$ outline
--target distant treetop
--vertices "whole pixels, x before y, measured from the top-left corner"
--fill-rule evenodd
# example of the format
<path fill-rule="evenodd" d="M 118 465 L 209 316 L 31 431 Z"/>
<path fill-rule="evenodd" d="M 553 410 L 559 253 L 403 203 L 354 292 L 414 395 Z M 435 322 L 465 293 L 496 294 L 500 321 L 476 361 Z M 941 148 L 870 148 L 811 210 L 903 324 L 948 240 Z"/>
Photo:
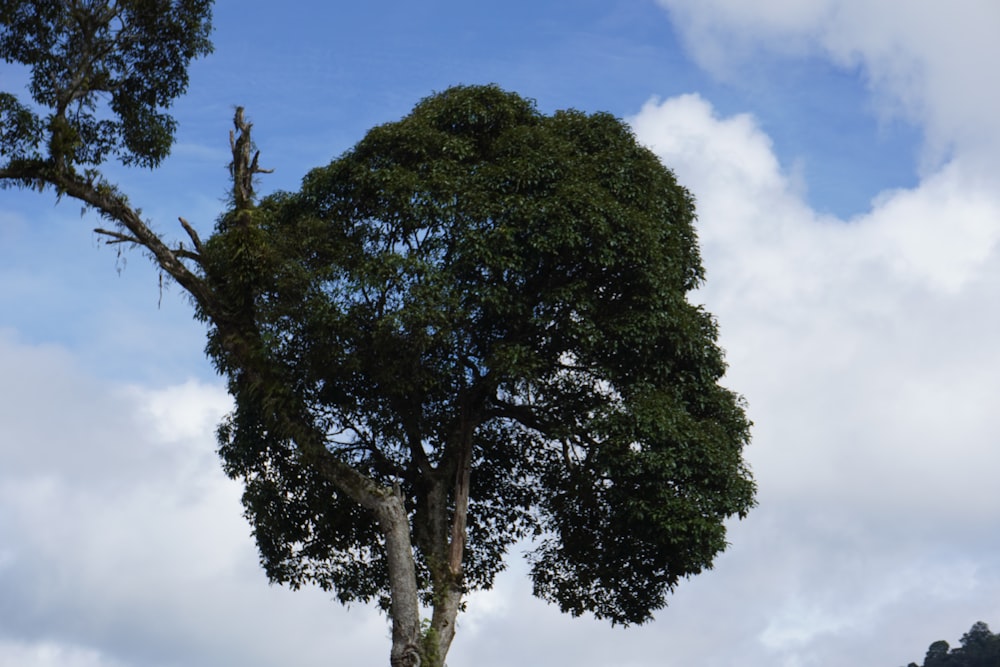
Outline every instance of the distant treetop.
<path fill-rule="evenodd" d="M 951 650 L 947 641 L 942 640 L 936 641 L 930 645 L 926 654 L 923 665 L 911 662 L 907 667 L 1000 667 L 1000 634 L 993 634 L 986 623 L 978 621 L 960 638 L 961 646 Z"/>

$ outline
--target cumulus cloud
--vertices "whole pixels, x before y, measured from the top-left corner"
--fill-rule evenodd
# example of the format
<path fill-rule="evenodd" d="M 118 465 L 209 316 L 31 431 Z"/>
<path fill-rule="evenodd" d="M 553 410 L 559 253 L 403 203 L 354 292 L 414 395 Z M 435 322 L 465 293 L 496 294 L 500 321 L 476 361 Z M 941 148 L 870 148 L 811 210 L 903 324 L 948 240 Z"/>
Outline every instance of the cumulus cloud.
<path fill-rule="evenodd" d="M 220 386 L 194 382 L 158 388 L 110 385 L 84 374 L 62 347 L 27 345 L 6 331 L 0 337 L 0 403 L 4 410 L 0 424 L 0 588 L 0 665 L 95 667 L 241 664 L 250 666 L 282 664 L 293 654 L 297 665 L 328 665 L 330 655 L 345 655 L 345 664 L 368 664 L 384 657 L 385 623 L 373 609 L 349 615 L 320 591 L 293 592 L 266 585 L 239 502 L 240 485 L 224 477 L 214 453 L 213 426 L 229 407 L 229 398 Z M 371 637 L 370 641 L 345 642 L 347 637 Z"/>
<path fill-rule="evenodd" d="M 1000 22 L 1000 5 L 990 0 L 959 0 L 948 4 L 926 0 L 895 0 L 872 2 L 865 0 L 764 0 L 750 4 L 736 0 L 658 0 L 670 13 L 691 53 L 700 63 L 721 76 L 734 76 L 753 53 L 763 50 L 791 56 L 821 55 L 844 67 L 863 70 L 880 112 L 889 116 L 901 116 L 920 125 L 927 135 L 927 165 L 938 165 L 954 152 L 970 154 L 995 166 L 1000 140 L 1000 118 L 994 111 L 1000 107 L 1000 90 L 993 83 L 993 63 L 1000 59 L 1000 44 L 994 36 Z"/>
<path fill-rule="evenodd" d="M 815 213 L 802 200 L 752 115 L 720 117 L 703 97 L 688 95 L 667 100 L 651 100 L 631 121 L 641 141 L 650 146 L 696 196 L 708 283 L 697 295 L 719 318 L 732 369 L 726 382 L 747 395 L 757 430 L 749 455 L 760 484 L 761 508 L 733 531 L 731 552 L 723 558 L 732 571 L 759 583 L 752 606 L 767 622 L 753 631 L 763 664 L 848 664 L 847 652 L 872 665 L 894 639 L 901 642 L 934 617 L 942 628 L 960 612 L 963 622 L 1000 612 L 994 600 L 1000 591 L 993 559 L 1000 543 L 987 528 L 1000 514 L 1000 494 L 985 492 L 1000 461 L 995 435 L 1000 428 L 994 400 L 1000 395 L 1000 351 L 992 341 L 1000 319 L 992 305 L 1000 295 L 1000 199 L 974 161 L 957 156 L 911 189 L 882 193 L 869 212 L 846 221 Z M 712 573 L 711 590 L 732 579 Z M 881 647 L 872 641 L 875 628 L 884 631 Z"/>

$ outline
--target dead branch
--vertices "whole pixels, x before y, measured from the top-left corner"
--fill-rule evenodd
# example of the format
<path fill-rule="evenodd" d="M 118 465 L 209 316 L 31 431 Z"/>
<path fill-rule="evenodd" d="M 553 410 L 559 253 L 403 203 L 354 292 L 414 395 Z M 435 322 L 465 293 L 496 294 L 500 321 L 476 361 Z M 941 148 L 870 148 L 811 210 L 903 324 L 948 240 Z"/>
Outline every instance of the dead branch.
<path fill-rule="evenodd" d="M 95 228 L 93 231 L 98 234 L 109 237 L 105 242 L 108 245 L 123 243 L 128 243 L 141 245 L 142 241 L 136 237 L 115 231 L 102 228 Z"/>
<path fill-rule="evenodd" d="M 193 227 L 182 217 L 178 217 L 179 221 L 194 245 L 196 251 L 199 253 L 203 253 L 203 247 L 201 239 Z"/>
<path fill-rule="evenodd" d="M 234 130 L 230 130 L 230 144 L 233 155 L 233 161 L 230 166 L 230 170 L 233 181 L 233 191 L 234 207 L 236 211 L 243 211 L 253 207 L 253 180 L 255 175 L 261 173 L 272 173 L 273 170 L 259 168 L 259 161 L 260 151 L 256 151 L 251 159 L 251 152 L 254 148 L 251 138 L 252 123 L 245 119 L 243 107 L 237 107 L 234 118 Z"/>

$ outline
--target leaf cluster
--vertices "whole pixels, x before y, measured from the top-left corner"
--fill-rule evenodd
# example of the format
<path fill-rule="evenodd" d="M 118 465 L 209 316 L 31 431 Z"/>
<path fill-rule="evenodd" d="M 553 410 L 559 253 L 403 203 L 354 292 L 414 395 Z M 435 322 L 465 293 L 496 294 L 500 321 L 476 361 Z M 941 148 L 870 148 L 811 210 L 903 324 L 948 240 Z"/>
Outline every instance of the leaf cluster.
<path fill-rule="evenodd" d="M 563 111 L 543 116 L 532 102 L 492 86 L 454 87 L 422 101 L 407 118 L 372 129 L 355 148 L 305 178 L 301 191 L 270 196 L 239 225 L 224 219 L 204 249 L 205 272 L 254 334 L 252 344 L 273 375 L 254 378 L 229 361 L 217 329 L 208 351 L 230 379 L 237 407 L 220 432 L 220 450 L 228 473 L 246 481 L 245 504 L 270 578 L 297 586 L 310 581 L 335 590 L 342 600 L 386 598 L 385 569 L 373 520 L 321 477 L 302 453 L 302 439 L 321 440 L 325 449 L 382 486 L 397 488 L 407 502 L 424 591 L 447 543 L 446 521 L 458 502 L 449 483 L 461 466 L 461 443 L 471 433 L 472 461 L 464 582 L 468 589 L 489 588 L 509 546 L 529 534 L 537 538 L 531 559 L 535 593 L 576 615 L 587 611 L 621 624 L 647 621 L 679 579 L 702 571 L 726 545 L 724 520 L 753 506 L 754 483 L 741 457 L 750 429 L 741 398 L 718 384 L 726 369 L 713 317 L 686 297 L 703 279 L 694 226 L 694 199 L 621 121 L 607 114 Z M 295 430 L 275 417 L 280 405 L 306 405 Z"/>
<path fill-rule="evenodd" d="M 0 96 L 0 152 L 10 160 L 8 166 L 45 159 L 62 168 L 99 165 L 111 154 L 126 164 L 153 168 L 169 153 L 177 123 L 166 111 L 187 86 L 189 61 L 211 51 L 211 0 L 1 0 L 0 5 L 0 59 L 30 68 L 29 104 L 7 91 Z"/>

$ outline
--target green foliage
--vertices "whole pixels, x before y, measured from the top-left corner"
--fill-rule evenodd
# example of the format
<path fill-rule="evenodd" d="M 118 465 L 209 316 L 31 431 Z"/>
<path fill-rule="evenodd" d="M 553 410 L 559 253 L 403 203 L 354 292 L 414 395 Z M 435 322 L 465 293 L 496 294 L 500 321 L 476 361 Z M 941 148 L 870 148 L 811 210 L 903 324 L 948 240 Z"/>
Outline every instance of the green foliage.
<path fill-rule="evenodd" d="M 314 582 L 344 600 L 376 600 L 393 615 L 393 662 L 400 664 L 421 651 L 427 664 L 440 664 L 449 650 L 463 593 L 490 587 L 511 544 L 531 536 L 534 592 L 573 614 L 589 612 L 617 623 L 646 622 L 681 578 L 701 572 L 726 545 L 724 521 L 753 507 L 754 485 L 741 456 L 751 428 L 739 397 L 719 385 L 725 366 L 712 316 L 686 298 L 703 280 L 690 195 L 624 124 L 610 115 L 564 111 L 545 117 L 528 101 L 492 86 L 452 88 L 423 101 L 403 120 L 374 128 L 352 151 L 307 176 L 300 191 L 253 201 L 253 176 L 260 172 L 241 108 L 234 120 L 232 208 L 206 243 L 182 220 L 194 248 L 168 247 L 97 168 L 112 155 L 126 164 L 154 167 L 168 154 L 176 124 L 166 111 L 187 86 L 189 61 L 210 51 L 211 0 L 0 0 L 0 57 L 30 71 L 29 100 L 0 91 L 0 181 L 75 197 L 118 226 L 100 231 L 112 243 L 138 244 L 189 293 L 210 330 L 207 352 L 230 383 L 236 407 L 218 431 L 224 469 L 245 482 L 244 502 L 268 577 L 295 587 Z M 417 597 L 434 608 L 430 624 L 420 634 Z"/>
<path fill-rule="evenodd" d="M 948 642 L 940 640 L 931 644 L 925 656 L 923 667 L 997 667 L 1000 663 L 1000 636 L 991 632 L 987 624 L 981 621 L 975 623 L 961 639 L 961 646 L 951 650 Z M 911 662 L 909 667 L 922 667 Z"/>
<path fill-rule="evenodd" d="M 0 5 L 0 59 L 29 67 L 32 108 L 5 92 L 0 99 L 0 153 L 13 161 L 49 159 L 61 167 L 101 164 L 109 155 L 116 155 L 123 163 L 154 167 L 168 154 L 177 123 L 165 111 L 188 85 L 187 66 L 192 59 L 210 52 L 211 0 L 1 0 Z M 42 135 L 48 139 L 45 154 L 39 152 Z"/>
<path fill-rule="evenodd" d="M 421 589 L 432 600 L 431 577 L 448 542 L 444 526 L 458 503 L 452 483 L 443 502 L 433 492 L 460 470 L 462 438 L 471 433 L 472 463 L 463 587 L 489 588 L 510 545 L 533 534 L 538 548 L 530 556 L 535 593 L 576 615 L 588 611 L 618 623 L 646 622 L 681 578 L 701 572 L 726 545 L 724 519 L 751 509 L 755 486 L 741 457 L 750 429 L 741 399 L 718 384 L 726 369 L 712 316 L 685 298 L 703 279 L 694 226 L 694 201 L 655 156 L 637 143 L 629 128 L 611 115 L 562 111 L 546 117 L 529 101 L 489 86 L 452 88 L 424 100 L 403 120 L 374 128 L 353 150 L 305 177 L 301 191 L 271 196 L 239 224 L 224 219 L 204 250 L 205 275 L 249 333 L 247 341 L 272 374 L 262 379 L 237 362 L 217 326 L 208 351 L 230 380 L 237 407 L 220 430 L 220 451 L 228 474 L 246 480 L 244 501 L 268 576 L 296 587 L 310 581 L 337 592 L 341 600 L 388 599 L 385 562 L 374 520 L 328 481 L 303 453 L 303 439 L 318 440 L 340 459 L 386 488 L 398 487 L 410 512 Z M 287 405 L 308 406 L 293 422 L 276 416 Z"/>

